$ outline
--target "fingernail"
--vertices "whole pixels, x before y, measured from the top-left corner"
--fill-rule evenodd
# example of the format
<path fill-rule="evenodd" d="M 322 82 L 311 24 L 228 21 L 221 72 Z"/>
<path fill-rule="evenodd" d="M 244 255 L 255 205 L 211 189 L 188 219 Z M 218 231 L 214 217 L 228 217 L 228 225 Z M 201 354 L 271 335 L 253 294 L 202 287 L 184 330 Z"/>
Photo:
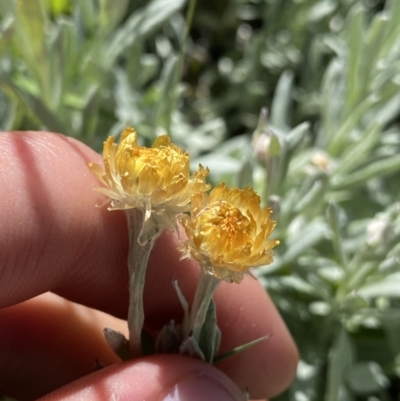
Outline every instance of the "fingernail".
<path fill-rule="evenodd" d="M 178 382 L 166 395 L 161 401 L 241 401 L 245 401 L 245 396 L 232 384 L 227 383 L 225 384 L 220 382 L 213 377 L 204 374 L 200 374 L 191 377 L 187 377 Z"/>

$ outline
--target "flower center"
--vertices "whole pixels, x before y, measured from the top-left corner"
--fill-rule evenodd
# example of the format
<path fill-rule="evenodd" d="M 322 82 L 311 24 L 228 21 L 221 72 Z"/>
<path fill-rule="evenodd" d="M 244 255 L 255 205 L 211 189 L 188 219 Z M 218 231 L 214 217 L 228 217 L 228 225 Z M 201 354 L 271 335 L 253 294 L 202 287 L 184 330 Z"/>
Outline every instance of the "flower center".
<path fill-rule="evenodd" d="M 249 221 L 247 217 L 243 215 L 239 209 L 230 205 L 225 202 L 222 202 L 218 209 L 218 213 L 221 219 L 218 225 L 219 229 L 227 233 L 229 237 L 233 237 L 238 231 L 245 232 L 249 226 Z"/>
<path fill-rule="evenodd" d="M 224 255 L 227 259 L 236 258 L 243 250 L 248 248 L 254 231 L 253 222 L 246 216 L 239 209 L 224 201 L 219 201 L 209 205 L 197 216 L 196 221 L 197 240 L 202 249 L 211 256 Z"/>

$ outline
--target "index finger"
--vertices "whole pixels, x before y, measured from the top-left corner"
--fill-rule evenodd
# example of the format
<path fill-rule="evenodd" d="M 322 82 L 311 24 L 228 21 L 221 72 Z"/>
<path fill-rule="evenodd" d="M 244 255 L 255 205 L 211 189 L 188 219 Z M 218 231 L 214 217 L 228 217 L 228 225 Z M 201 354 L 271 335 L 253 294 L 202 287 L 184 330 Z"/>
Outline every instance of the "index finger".
<path fill-rule="evenodd" d="M 0 197 L 2 204 L 0 211 L 0 254 L 3 258 L 0 273 L 0 307 L 11 305 L 48 291 L 52 291 L 71 300 L 112 314 L 118 317 L 126 317 L 128 304 L 128 278 L 126 264 L 128 240 L 125 218 L 122 212 L 110 212 L 104 207 L 94 207 L 103 203 L 105 198 L 92 189 L 99 184 L 86 167 L 86 161 L 100 162 L 100 156 L 78 141 L 57 134 L 26 132 L 22 133 L 5 133 L 0 135 L 0 146 L 3 152 L 0 168 Z M 222 283 L 215 296 L 222 339 L 221 352 L 268 334 L 273 334 L 269 340 L 234 358 L 221 362 L 220 367 L 241 387 L 250 389 L 253 397 L 271 396 L 284 388 L 292 378 L 297 358 L 296 349 L 281 319 L 259 283 L 253 280 L 246 280 L 240 285 Z M 181 307 L 171 284 L 171 279 L 177 279 L 188 301 L 192 299 L 199 271 L 198 266 L 191 260 L 179 261 L 180 253 L 176 250 L 177 240 L 174 235 L 165 234 L 160 237 L 151 255 L 146 279 L 145 302 L 146 326 L 157 331 L 167 320 L 181 317 Z"/>

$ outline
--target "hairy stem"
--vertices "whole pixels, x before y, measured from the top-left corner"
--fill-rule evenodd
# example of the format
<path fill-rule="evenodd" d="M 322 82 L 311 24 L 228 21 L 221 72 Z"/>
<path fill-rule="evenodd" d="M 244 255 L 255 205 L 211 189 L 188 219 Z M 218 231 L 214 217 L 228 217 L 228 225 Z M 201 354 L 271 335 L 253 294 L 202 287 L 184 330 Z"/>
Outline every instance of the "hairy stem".
<path fill-rule="evenodd" d="M 143 294 L 145 281 L 145 275 L 149 256 L 157 235 L 143 245 L 139 244 L 138 240 L 144 221 L 144 210 L 138 209 L 134 209 L 126 210 L 126 214 L 128 222 L 129 236 L 129 244 L 128 267 L 130 280 L 129 283 L 129 303 L 128 316 L 129 344 L 130 352 L 132 358 L 142 355 L 141 342 L 141 337 L 144 320 Z"/>
<path fill-rule="evenodd" d="M 194 299 L 190 314 L 190 330 L 194 339 L 198 343 L 200 339 L 201 330 L 203 326 L 210 302 L 216 289 L 220 282 L 220 280 L 211 275 L 201 272 L 199 280 L 197 285 Z"/>

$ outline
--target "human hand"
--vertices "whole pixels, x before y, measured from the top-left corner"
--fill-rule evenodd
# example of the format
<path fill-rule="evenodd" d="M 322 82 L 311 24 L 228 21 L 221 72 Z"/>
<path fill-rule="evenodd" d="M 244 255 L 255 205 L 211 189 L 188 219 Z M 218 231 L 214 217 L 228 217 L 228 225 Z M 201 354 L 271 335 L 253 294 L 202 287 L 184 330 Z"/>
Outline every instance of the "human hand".
<path fill-rule="evenodd" d="M 222 332 L 221 353 L 271 333 L 270 338 L 244 352 L 216 364 L 217 368 L 199 360 L 175 355 L 155 355 L 120 363 L 104 340 L 102 331 L 105 326 L 120 331 L 125 329 L 128 304 L 128 275 L 126 265 L 128 237 L 124 213 L 117 211 L 110 212 L 104 207 L 97 208 L 105 199 L 92 188 L 99 185 L 85 164 L 88 160 L 101 162 L 101 157 L 78 141 L 57 134 L 26 132 L 0 134 L 1 163 L 0 172 L 0 259 L 0 394 L 13 396 L 22 401 L 44 396 L 43 400 L 201 400 L 237 400 L 247 388 L 252 398 L 271 397 L 284 389 L 293 378 L 297 361 L 297 350 L 279 315 L 261 285 L 255 280 L 246 278 L 240 285 L 221 283 L 215 295 L 219 326 Z M 144 295 L 146 330 L 155 332 L 171 319 L 182 318 L 181 307 L 171 283 L 176 278 L 187 300 L 192 300 L 199 270 L 195 262 L 190 260 L 179 261 L 180 253 L 175 249 L 178 243 L 174 234 L 164 233 L 157 242 L 150 258 Z M 95 357 L 107 367 L 93 372 Z M 50 291 L 64 298 L 51 294 L 39 295 Z"/>

